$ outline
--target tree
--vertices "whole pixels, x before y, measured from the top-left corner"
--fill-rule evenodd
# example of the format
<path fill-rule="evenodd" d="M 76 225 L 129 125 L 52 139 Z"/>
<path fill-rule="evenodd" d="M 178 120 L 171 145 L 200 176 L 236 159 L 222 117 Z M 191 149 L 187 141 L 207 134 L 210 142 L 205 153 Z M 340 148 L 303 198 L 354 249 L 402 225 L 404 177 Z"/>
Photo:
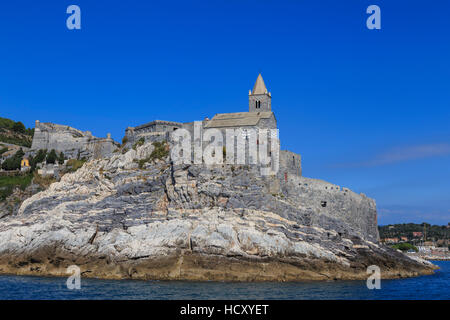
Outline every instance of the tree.
<path fill-rule="evenodd" d="M 31 161 L 32 166 L 36 167 L 35 166 L 39 163 L 41 163 L 46 159 L 47 151 L 47 150 L 40 149 L 37 153 L 35 157 L 34 156 L 32 163 Z"/>
<path fill-rule="evenodd" d="M 15 155 L 6 159 L 2 164 L 2 169 L 7 170 L 17 170 L 21 168 L 21 161 L 24 155 L 22 148 L 20 148 L 15 154 Z"/>
<path fill-rule="evenodd" d="M 26 131 L 26 129 L 24 125 L 19 121 L 20 122 L 15 122 L 12 128 L 13 131 L 20 133 L 25 133 Z"/>
<path fill-rule="evenodd" d="M 42 163 L 45 159 L 47 154 L 47 150 L 44 150 L 40 149 L 35 156 L 36 157 L 30 157 L 30 161 L 31 171 L 33 171 L 35 170 L 38 163 Z"/>
<path fill-rule="evenodd" d="M 55 150 L 53 148 L 47 156 L 47 159 L 46 160 L 47 164 L 55 164 L 56 160 L 57 162 L 58 157 Z"/>
<path fill-rule="evenodd" d="M 417 252 L 418 252 L 418 248 L 413 245 L 409 243 L 400 243 L 392 246 L 392 248 L 401 250 L 402 251 L 413 250 Z"/>
<path fill-rule="evenodd" d="M 16 153 L 14 156 L 15 157 L 19 158 L 21 161 L 22 159 L 25 154 L 22 149 L 21 147 Z"/>
<path fill-rule="evenodd" d="M 58 162 L 61 166 L 63 163 L 64 165 L 65 157 L 63 153 L 64 152 L 60 152 L 60 154 L 58 158 Z"/>

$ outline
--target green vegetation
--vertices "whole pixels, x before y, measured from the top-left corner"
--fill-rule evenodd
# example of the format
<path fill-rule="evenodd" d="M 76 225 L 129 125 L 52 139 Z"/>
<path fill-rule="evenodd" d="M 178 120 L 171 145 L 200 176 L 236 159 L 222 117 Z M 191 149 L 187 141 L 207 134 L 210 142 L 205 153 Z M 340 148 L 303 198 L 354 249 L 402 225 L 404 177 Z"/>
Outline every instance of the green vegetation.
<path fill-rule="evenodd" d="M 23 123 L 0 117 L 0 141 L 6 143 L 18 145 L 27 147 L 31 147 L 32 138 L 34 134 L 34 129 L 26 129 Z"/>
<path fill-rule="evenodd" d="M 21 165 L 21 161 L 24 155 L 24 153 L 22 149 L 19 149 L 15 154 L 15 155 L 6 159 L 2 164 L 1 168 L 5 170 L 16 170 L 20 169 Z"/>
<path fill-rule="evenodd" d="M 60 154 L 58 158 L 58 162 L 60 165 L 64 164 L 65 158 L 64 153 L 62 152 L 60 152 Z"/>
<path fill-rule="evenodd" d="M 136 150 L 138 146 L 142 146 L 145 142 L 145 139 L 144 138 L 140 138 L 137 142 L 133 144 L 132 148 L 134 149 L 132 150 Z"/>
<path fill-rule="evenodd" d="M 413 238 L 413 232 L 426 232 L 426 236 L 427 240 L 448 239 L 450 238 L 450 230 L 447 226 L 431 225 L 427 223 L 417 224 L 411 223 L 406 224 L 398 224 L 382 226 L 379 226 L 379 230 L 380 238 L 391 238 L 405 236 L 409 239 Z"/>
<path fill-rule="evenodd" d="M 418 248 L 413 245 L 409 243 L 398 243 L 400 244 L 395 244 L 391 246 L 392 248 L 401 250 L 402 251 L 407 251 L 412 249 L 413 250 L 417 252 L 418 252 Z"/>
<path fill-rule="evenodd" d="M 19 138 L 11 136 L 7 136 L 1 133 L 0 134 L 0 142 L 22 146 L 27 147 L 31 147 L 31 142 L 30 140 L 26 140 L 22 138 Z"/>
<path fill-rule="evenodd" d="M 33 136 L 34 132 L 34 129 L 28 128 L 30 129 L 26 129 L 24 125 L 20 121 L 18 122 L 5 118 L 0 117 L 0 128 L 10 130 L 18 133 L 22 133 L 28 135 Z"/>
<path fill-rule="evenodd" d="M 8 150 L 8 148 L 6 147 L 4 147 L 0 149 L 0 156 L 4 154 L 3 153 L 7 152 Z"/>
<path fill-rule="evenodd" d="M 168 147 L 166 142 L 164 141 L 160 142 L 153 142 L 152 144 L 155 148 L 152 152 L 150 156 L 150 160 L 154 160 L 158 159 L 161 160 L 167 157 L 169 153 Z"/>
<path fill-rule="evenodd" d="M 76 159 L 71 159 L 66 163 L 67 167 L 70 167 L 69 172 L 74 172 L 76 171 L 83 166 L 86 161 L 84 159 L 80 160 Z"/>
<path fill-rule="evenodd" d="M 24 125 L 22 124 L 24 123 L 19 122 L 15 122 L 12 127 L 12 130 L 15 132 L 22 133 L 26 133 L 26 129 Z"/>
<path fill-rule="evenodd" d="M 47 188 L 53 183 L 57 181 L 53 176 L 42 176 L 36 173 L 35 171 L 33 174 L 33 183 L 37 184 L 41 187 L 45 189 Z"/>
<path fill-rule="evenodd" d="M 16 187 L 18 187 L 22 190 L 25 190 L 31 183 L 33 177 L 30 173 L 26 175 L 8 176 L 0 176 L 0 201 L 4 201 L 7 197 L 11 195 Z"/>
<path fill-rule="evenodd" d="M 150 156 L 144 159 L 139 160 L 139 168 L 143 168 L 144 164 L 148 162 L 158 160 L 156 159 L 161 160 L 167 157 L 169 153 L 168 144 L 164 141 L 160 142 L 153 142 L 152 144 L 154 147 L 154 149 L 150 155 Z"/>
<path fill-rule="evenodd" d="M 47 155 L 47 156 L 46 160 L 47 164 L 55 164 L 57 160 L 58 157 L 55 150 L 53 148 Z"/>
<path fill-rule="evenodd" d="M 34 158 L 32 157 L 30 157 L 29 162 L 30 160 L 31 171 L 33 171 L 35 170 L 38 163 L 41 163 L 46 159 L 47 155 L 47 151 L 46 149 L 42 149 L 38 151 Z"/>
<path fill-rule="evenodd" d="M 126 135 L 124 138 L 123 136 L 122 142 L 122 146 L 126 144 L 128 142 L 128 138 Z"/>

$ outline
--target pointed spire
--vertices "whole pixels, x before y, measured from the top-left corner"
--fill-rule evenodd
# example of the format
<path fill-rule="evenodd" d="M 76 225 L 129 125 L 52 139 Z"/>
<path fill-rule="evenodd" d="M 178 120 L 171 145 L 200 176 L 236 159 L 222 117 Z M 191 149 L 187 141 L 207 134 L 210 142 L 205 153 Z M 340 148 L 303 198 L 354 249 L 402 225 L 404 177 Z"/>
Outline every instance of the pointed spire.
<path fill-rule="evenodd" d="M 262 77 L 261 72 L 258 76 L 252 91 L 252 94 L 263 94 L 267 93 L 267 90 Z"/>

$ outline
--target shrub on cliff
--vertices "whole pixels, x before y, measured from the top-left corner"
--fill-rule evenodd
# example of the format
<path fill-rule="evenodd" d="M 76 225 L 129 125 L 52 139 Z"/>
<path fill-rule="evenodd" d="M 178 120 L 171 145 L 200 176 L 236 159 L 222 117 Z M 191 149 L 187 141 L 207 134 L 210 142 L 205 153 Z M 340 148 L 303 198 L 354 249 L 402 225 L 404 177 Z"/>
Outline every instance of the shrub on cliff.
<path fill-rule="evenodd" d="M 144 159 L 142 159 L 138 161 L 139 167 L 140 168 L 142 169 L 146 162 L 157 160 L 161 160 L 167 157 L 169 153 L 169 149 L 167 144 L 165 141 L 159 142 L 156 141 L 151 144 L 154 146 L 154 149 L 150 155 L 150 156 Z"/>
<path fill-rule="evenodd" d="M 167 145 L 165 141 L 159 142 L 158 143 L 157 141 L 152 143 L 153 147 L 154 145 L 154 149 L 151 154 L 149 158 L 151 159 L 149 160 L 154 160 L 158 159 L 161 160 L 167 157 L 169 153 L 169 150 Z"/>
<path fill-rule="evenodd" d="M 144 138 L 140 138 L 137 142 L 133 144 L 132 148 L 134 149 L 132 150 L 136 150 L 138 146 L 142 146 L 145 142 L 145 139 Z"/>
<path fill-rule="evenodd" d="M 66 163 L 67 167 L 70 167 L 69 172 L 74 172 L 76 171 L 83 166 L 86 161 L 85 160 L 71 159 Z"/>
<path fill-rule="evenodd" d="M 46 160 L 47 164 L 55 164 L 56 161 L 58 157 L 55 150 L 53 148 L 47 156 L 47 159 Z"/>
<path fill-rule="evenodd" d="M 35 156 L 36 157 L 30 157 L 30 160 L 31 170 L 34 171 L 38 163 L 42 163 L 46 158 L 47 154 L 47 150 L 40 149 Z"/>
<path fill-rule="evenodd" d="M 58 163 L 61 165 L 64 164 L 65 158 L 64 154 L 62 151 L 59 155 L 58 159 Z"/>
<path fill-rule="evenodd" d="M 36 172 L 34 172 L 33 175 L 33 183 L 37 184 L 41 187 L 45 189 L 47 188 L 53 183 L 57 181 L 53 176 L 42 176 L 40 175 Z"/>

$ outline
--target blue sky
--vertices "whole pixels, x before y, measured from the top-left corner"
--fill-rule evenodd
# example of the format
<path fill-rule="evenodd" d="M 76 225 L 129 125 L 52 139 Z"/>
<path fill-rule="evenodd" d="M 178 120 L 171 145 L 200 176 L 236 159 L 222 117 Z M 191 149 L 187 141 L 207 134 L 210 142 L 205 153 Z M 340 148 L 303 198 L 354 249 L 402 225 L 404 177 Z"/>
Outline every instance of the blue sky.
<path fill-rule="evenodd" d="M 31 128 L 36 120 L 66 124 L 104 137 L 109 131 L 115 140 L 120 141 L 126 128 L 156 119 L 180 121 L 201 120 L 216 113 L 246 111 L 249 91 L 260 71 L 272 96 L 273 109 L 277 117 L 283 147 L 302 154 L 304 176 L 324 179 L 377 199 L 380 224 L 408 222 L 447 224 L 450 220 L 450 26 L 448 1 L 363 1 L 254 1 L 238 0 L 216 1 L 60 1 L 5 2 L 0 3 L 0 116 L 20 120 Z M 82 30 L 67 30 L 66 25 L 66 8 L 73 3 L 81 7 Z M 365 9 L 373 3 L 381 7 L 381 30 L 367 30 Z"/>

